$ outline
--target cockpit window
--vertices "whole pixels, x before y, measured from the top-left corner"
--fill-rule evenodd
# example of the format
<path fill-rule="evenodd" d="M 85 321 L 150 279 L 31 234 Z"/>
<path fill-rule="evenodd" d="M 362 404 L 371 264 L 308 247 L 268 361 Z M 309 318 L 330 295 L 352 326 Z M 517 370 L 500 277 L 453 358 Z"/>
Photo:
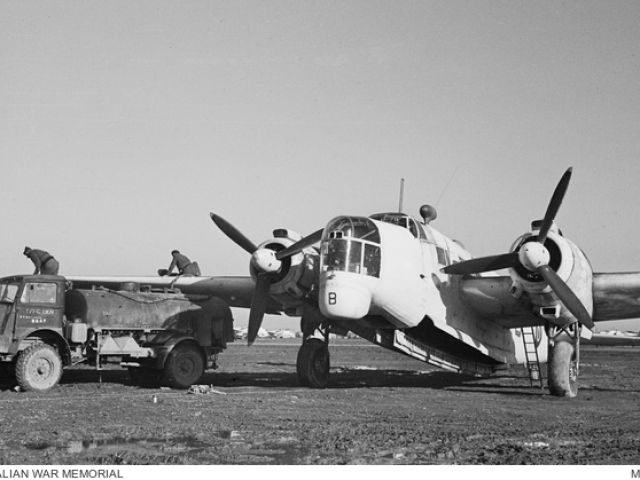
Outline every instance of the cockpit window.
<path fill-rule="evenodd" d="M 330 239 L 324 246 L 322 258 L 322 271 L 341 271 L 377 277 L 380 275 L 380 246 L 349 239 Z"/>
<path fill-rule="evenodd" d="M 380 238 L 378 230 L 374 223 L 366 217 L 338 217 L 330 222 L 325 231 L 328 238 L 342 238 L 347 237 L 360 239 L 375 243 L 380 243 Z"/>
<path fill-rule="evenodd" d="M 321 265 L 322 271 L 340 271 L 379 277 L 381 260 L 380 249 L 380 235 L 377 227 L 370 219 L 362 217 L 338 217 L 327 225 L 322 243 L 321 258 Z"/>
<path fill-rule="evenodd" d="M 422 239 L 426 241 L 426 238 L 423 230 L 416 222 L 413 218 L 405 214 L 396 212 L 389 213 L 383 213 L 371 215 L 370 218 L 379 221 L 396 225 L 409 230 L 414 237 Z"/>

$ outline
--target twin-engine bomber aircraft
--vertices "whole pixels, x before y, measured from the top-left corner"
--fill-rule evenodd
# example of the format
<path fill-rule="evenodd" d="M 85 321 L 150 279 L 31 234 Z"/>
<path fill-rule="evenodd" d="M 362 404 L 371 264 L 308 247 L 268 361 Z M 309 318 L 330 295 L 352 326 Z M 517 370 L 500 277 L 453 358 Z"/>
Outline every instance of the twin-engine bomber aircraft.
<path fill-rule="evenodd" d="M 548 385 L 551 395 L 573 397 L 577 394 L 580 337 L 589 338 L 595 322 L 640 317 L 640 273 L 594 273 L 584 253 L 558 229 L 554 221 L 568 186 L 572 171 L 570 167 L 558 183 L 543 219 L 532 223 L 531 230 L 516 239 L 509 253 L 475 259 L 457 242 L 436 231 L 430 224 L 436 216 L 435 208 L 425 205 L 420 210 L 422 222 L 402 213 L 384 213 L 368 216 L 338 216 L 321 229 L 304 238 L 288 229 L 274 229 L 273 237 L 257 245 L 219 215 L 211 214 L 212 220 L 232 241 L 251 254 L 250 277 L 133 277 L 105 278 L 69 277 L 75 284 L 135 281 L 156 287 L 171 286 L 188 293 L 204 293 L 222 298 L 231 306 L 250 308 L 248 340 L 250 345 L 255 340 L 265 312 L 300 316 L 303 339 L 297 358 L 297 371 L 300 383 L 316 388 L 326 387 L 329 375 L 329 332 L 352 332 L 374 343 L 451 371 L 475 375 L 489 375 L 504 364 L 525 363 L 533 379 L 540 379 L 539 364 L 546 361 Z M 508 275 L 484 274 L 508 268 Z"/>

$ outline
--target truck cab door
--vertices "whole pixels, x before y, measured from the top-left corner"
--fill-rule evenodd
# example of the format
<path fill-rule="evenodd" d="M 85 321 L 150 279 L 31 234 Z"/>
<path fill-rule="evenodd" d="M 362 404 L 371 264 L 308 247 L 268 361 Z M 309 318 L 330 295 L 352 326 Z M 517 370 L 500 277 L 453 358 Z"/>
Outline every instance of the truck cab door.
<path fill-rule="evenodd" d="M 35 330 L 49 330 L 54 331 L 62 335 L 63 319 L 63 293 L 60 283 L 49 281 L 28 280 L 24 282 L 15 301 L 16 317 L 14 331 L 14 337 L 19 340 L 26 337 Z"/>
<path fill-rule="evenodd" d="M 14 304 L 19 285 L 16 283 L 0 283 L 0 353 L 6 353 L 8 350 L 11 343 L 14 330 L 15 311 Z"/>

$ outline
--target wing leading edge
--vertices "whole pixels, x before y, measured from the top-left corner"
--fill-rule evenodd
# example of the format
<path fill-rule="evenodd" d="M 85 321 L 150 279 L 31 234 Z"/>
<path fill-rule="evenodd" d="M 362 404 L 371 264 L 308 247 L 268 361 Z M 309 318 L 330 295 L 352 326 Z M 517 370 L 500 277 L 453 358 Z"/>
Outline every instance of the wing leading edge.
<path fill-rule="evenodd" d="M 517 300 L 510 292 L 513 280 L 508 276 L 492 276 L 484 277 L 475 276 L 462 278 L 460 282 L 462 300 L 473 310 L 488 320 L 496 323 L 505 328 L 515 328 L 539 325 L 543 325 L 544 321 L 532 313 L 531 304 L 525 296 Z"/>
<path fill-rule="evenodd" d="M 506 328 L 515 328 L 536 325 L 543 325 L 544 321 L 532 313 L 531 304 L 525 296 L 517 300 L 510 292 L 512 281 L 509 276 L 496 276 L 494 277 L 466 277 L 461 280 L 462 297 L 468 306 L 484 317 L 501 325 Z M 630 319 L 640 317 L 640 272 L 631 272 L 627 273 L 593 273 L 593 299 L 594 303 L 593 322 Z"/>
<path fill-rule="evenodd" d="M 640 272 L 630 272 L 626 273 L 595 273 L 593 279 L 594 321 L 619 320 L 636 318 L 640 317 Z"/>

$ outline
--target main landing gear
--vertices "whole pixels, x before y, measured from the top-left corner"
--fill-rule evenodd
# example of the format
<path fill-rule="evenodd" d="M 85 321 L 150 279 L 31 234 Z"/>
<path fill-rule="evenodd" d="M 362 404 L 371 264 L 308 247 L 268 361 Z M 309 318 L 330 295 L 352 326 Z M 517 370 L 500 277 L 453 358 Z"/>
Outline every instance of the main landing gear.
<path fill-rule="evenodd" d="M 578 322 L 575 322 L 563 327 L 552 325 L 546 326 L 548 339 L 548 385 L 550 393 L 555 396 L 566 397 L 576 397 L 578 390 L 579 357 L 580 335 L 580 331 L 581 327 Z"/>
<path fill-rule="evenodd" d="M 304 386 L 308 386 L 312 388 L 325 388 L 328 383 L 330 364 L 330 357 L 328 348 L 329 330 L 328 325 L 308 322 L 303 317 L 301 324 L 303 336 L 303 342 L 298 352 L 296 365 L 299 383 Z"/>

